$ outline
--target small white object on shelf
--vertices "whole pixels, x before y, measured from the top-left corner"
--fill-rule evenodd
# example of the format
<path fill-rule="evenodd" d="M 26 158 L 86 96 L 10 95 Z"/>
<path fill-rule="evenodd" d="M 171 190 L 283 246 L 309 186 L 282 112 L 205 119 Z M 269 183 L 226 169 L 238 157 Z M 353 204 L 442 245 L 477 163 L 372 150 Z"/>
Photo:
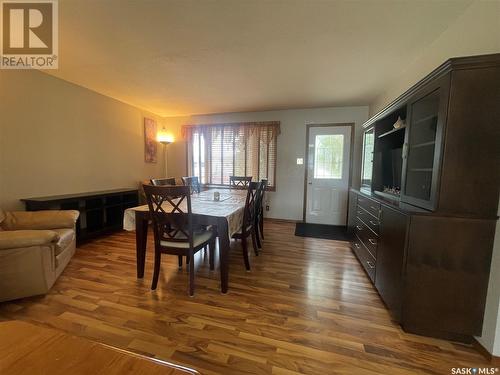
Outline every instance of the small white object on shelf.
<path fill-rule="evenodd" d="M 399 115 L 397 120 L 393 125 L 393 127 L 396 129 L 398 129 L 405 126 L 406 124 L 404 120 L 403 121 Z"/>

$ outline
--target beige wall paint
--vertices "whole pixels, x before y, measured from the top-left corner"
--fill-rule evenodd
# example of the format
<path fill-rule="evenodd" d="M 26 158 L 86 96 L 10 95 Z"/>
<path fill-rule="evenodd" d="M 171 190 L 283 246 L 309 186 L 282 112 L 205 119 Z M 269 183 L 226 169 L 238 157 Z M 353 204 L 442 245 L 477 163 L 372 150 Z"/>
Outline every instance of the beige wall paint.
<path fill-rule="evenodd" d="M 191 118 L 187 116 L 177 117 L 168 117 L 163 119 L 164 127 L 174 136 L 174 142 L 167 146 L 168 175 L 172 177 L 179 177 L 187 175 L 187 162 L 186 145 L 182 138 L 182 126 L 186 124 L 190 124 Z"/>
<path fill-rule="evenodd" d="M 490 277 L 486 305 L 486 310 L 484 318 L 482 337 L 477 338 L 479 342 L 494 355 L 500 357 L 500 221 L 497 221 L 493 253 L 491 264 Z M 498 213 L 500 216 L 500 205 L 499 207 Z"/>
<path fill-rule="evenodd" d="M 281 134 L 278 138 L 277 173 L 277 190 L 268 194 L 270 209 L 266 216 L 274 218 L 294 220 L 302 220 L 303 210 L 304 178 L 304 165 L 296 165 L 296 158 L 305 156 L 305 148 L 306 124 L 347 123 L 355 123 L 355 136 L 353 158 L 353 185 L 359 186 L 361 158 L 362 134 L 361 125 L 368 117 L 368 107 L 338 107 L 255 112 L 201 115 L 186 117 L 172 117 L 164 119 L 165 126 L 176 134 L 177 142 L 169 146 L 168 163 L 169 175 L 174 176 L 186 174 L 186 153 L 185 144 L 180 137 L 182 124 L 204 124 L 261 121 L 281 121 Z"/>
<path fill-rule="evenodd" d="M 500 1 L 475 0 L 466 11 L 426 48 L 422 50 L 422 55 L 411 64 L 402 68 L 398 79 L 390 82 L 383 92 L 370 105 L 370 114 L 373 115 L 449 58 L 454 57 L 496 53 L 500 53 Z"/>
<path fill-rule="evenodd" d="M 24 206 L 19 202 L 20 198 L 136 186 L 139 180 L 156 176 L 163 176 L 164 166 L 162 151 L 159 147 L 158 164 L 144 163 L 143 116 L 155 118 L 160 122 L 160 118 L 105 96 L 37 71 L 0 71 L 0 207 L 7 209 L 19 209 Z"/>

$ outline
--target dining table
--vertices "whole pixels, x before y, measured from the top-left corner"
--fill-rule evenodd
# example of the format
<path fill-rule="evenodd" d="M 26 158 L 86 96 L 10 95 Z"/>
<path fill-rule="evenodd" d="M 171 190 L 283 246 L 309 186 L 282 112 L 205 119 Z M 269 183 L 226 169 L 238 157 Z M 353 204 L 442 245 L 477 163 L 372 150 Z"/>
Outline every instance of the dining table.
<path fill-rule="evenodd" d="M 192 193 L 191 198 L 191 203 L 193 219 L 193 223 L 206 226 L 215 226 L 217 231 L 219 249 L 220 265 L 221 292 L 225 294 L 228 290 L 229 274 L 229 261 L 230 239 L 242 226 L 247 191 L 236 189 L 211 189 L 196 193 Z M 148 204 L 126 209 L 124 213 L 123 224 L 123 229 L 127 231 L 135 231 L 136 239 L 136 250 L 137 278 L 143 278 L 144 274 L 147 245 L 148 228 L 151 220 Z M 166 213 L 172 210 L 172 206 L 166 202 L 162 205 Z M 185 199 L 180 206 L 183 211 L 187 212 Z"/>

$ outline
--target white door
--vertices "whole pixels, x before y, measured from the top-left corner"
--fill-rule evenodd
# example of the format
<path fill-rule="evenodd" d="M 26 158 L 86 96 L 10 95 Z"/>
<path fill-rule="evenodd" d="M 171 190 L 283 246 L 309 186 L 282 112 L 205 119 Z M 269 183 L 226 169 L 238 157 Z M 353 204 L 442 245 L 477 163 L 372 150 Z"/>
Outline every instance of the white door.
<path fill-rule="evenodd" d="M 351 126 L 310 126 L 309 131 L 308 158 L 308 167 L 306 221 L 308 223 L 312 223 L 336 225 L 346 225 L 350 162 L 351 130 Z"/>

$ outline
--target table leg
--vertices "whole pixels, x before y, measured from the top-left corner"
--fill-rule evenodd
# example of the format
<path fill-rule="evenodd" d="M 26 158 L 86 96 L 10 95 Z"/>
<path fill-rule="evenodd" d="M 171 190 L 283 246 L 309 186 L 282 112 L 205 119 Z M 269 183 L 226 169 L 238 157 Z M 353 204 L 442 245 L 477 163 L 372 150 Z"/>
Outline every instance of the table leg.
<path fill-rule="evenodd" d="M 221 291 L 224 295 L 228 290 L 229 261 L 230 241 L 228 231 L 228 224 L 226 218 L 220 219 L 217 226 L 217 230 L 219 237 L 220 266 L 221 278 Z"/>
<path fill-rule="evenodd" d="M 135 222 L 136 228 L 136 251 L 137 273 L 137 278 L 143 278 L 144 276 L 145 261 L 147 240 L 148 228 L 148 220 L 146 216 L 141 213 L 136 212 L 136 218 Z"/>

